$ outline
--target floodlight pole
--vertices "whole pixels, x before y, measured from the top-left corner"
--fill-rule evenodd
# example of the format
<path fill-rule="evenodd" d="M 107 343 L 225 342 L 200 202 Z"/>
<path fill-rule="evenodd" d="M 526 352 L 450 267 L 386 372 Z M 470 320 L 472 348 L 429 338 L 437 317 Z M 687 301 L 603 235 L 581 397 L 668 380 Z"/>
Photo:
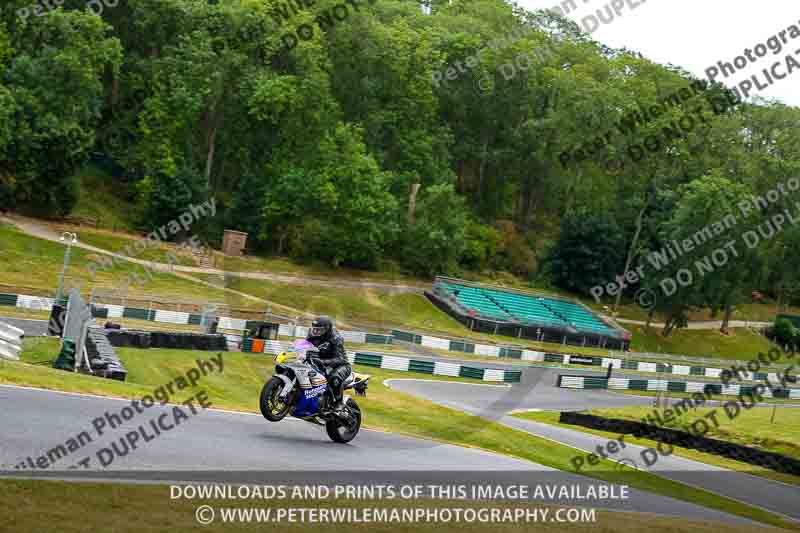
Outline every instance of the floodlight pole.
<path fill-rule="evenodd" d="M 63 232 L 59 240 L 66 243 L 67 247 L 65 251 L 62 270 L 59 276 L 59 282 L 56 297 L 56 303 L 60 302 L 63 297 L 65 273 L 68 267 L 70 256 L 71 247 L 73 244 L 77 244 L 77 233 Z"/>

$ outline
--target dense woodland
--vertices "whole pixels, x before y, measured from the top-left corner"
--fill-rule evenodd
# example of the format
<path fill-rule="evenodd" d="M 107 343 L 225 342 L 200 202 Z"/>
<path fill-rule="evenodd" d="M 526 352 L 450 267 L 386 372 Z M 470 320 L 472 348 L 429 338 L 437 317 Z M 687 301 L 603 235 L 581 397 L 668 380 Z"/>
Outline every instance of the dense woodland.
<path fill-rule="evenodd" d="M 529 12 L 497 0 L 435 1 L 423 9 L 417 1 L 257 0 L 115 0 L 99 16 L 86 10 L 86 0 L 63 0 L 62 6 L 32 14 L 31 0 L 4 0 L 0 13 L 0 207 L 52 217 L 67 216 L 77 200 L 79 170 L 90 161 L 105 166 L 128 194 L 144 229 L 166 223 L 189 205 L 214 196 L 223 216 L 205 227 L 207 239 L 217 240 L 222 226 L 248 232 L 253 250 L 370 269 L 397 268 L 420 275 L 500 270 L 583 294 L 634 267 L 651 268 L 647 255 L 722 219 L 750 194 L 763 194 L 800 173 L 800 110 L 772 102 L 741 103 L 721 112 L 708 105 L 708 94 L 723 94 L 714 86 L 616 136 L 595 155 L 563 166 L 558 155 L 605 132 L 634 111 L 648 109 L 696 81 L 678 66 L 656 64 L 632 50 L 610 49 L 581 32 L 576 25 L 550 12 Z M 680 327 L 690 307 L 709 307 L 727 318 L 736 304 L 750 300 L 755 289 L 782 302 L 800 298 L 800 227 L 790 225 L 751 248 L 738 243 L 739 256 L 699 276 L 694 262 L 785 208 L 795 212 L 796 193 L 753 211 L 749 218 L 624 290 L 626 299 L 645 286 L 657 292 L 655 308 L 668 316 L 668 328 Z M 605 157 L 625 154 L 627 147 L 668 129 L 689 110 L 703 119 L 637 160 L 610 169 Z M 685 267 L 696 274 L 692 283 L 667 296 L 657 283 Z M 535 50 L 547 50 L 532 67 L 504 76 L 502 67 Z M 463 65 L 480 51 L 480 64 Z M 457 76 L 442 76 L 460 62 Z"/>

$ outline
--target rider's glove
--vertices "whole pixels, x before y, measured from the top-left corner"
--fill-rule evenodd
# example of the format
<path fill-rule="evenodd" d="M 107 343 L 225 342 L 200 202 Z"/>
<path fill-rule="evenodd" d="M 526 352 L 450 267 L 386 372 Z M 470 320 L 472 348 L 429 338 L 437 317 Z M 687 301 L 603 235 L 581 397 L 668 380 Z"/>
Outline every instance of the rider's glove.
<path fill-rule="evenodd" d="M 328 351 L 330 348 L 330 342 L 325 342 L 316 347 L 319 352 Z"/>

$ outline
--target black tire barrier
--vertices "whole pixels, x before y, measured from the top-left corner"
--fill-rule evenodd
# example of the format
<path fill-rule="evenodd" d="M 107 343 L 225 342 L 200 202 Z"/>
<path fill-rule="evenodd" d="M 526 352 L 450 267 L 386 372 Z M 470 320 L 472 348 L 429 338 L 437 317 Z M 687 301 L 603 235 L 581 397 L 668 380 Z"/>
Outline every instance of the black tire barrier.
<path fill-rule="evenodd" d="M 560 412 L 559 423 L 575 425 L 622 435 L 632 435 L 637 438 L 643 438 L 725 457 L 750 464 L 767 468 L 778 472 L 800 476 L 800 460 L 773 452 L 769 452 L 746 446 L 692 434 L 684 431 L 669 429 L 628 420 L 613 419 L 575 412 Z"/>
<path fill-rule="evenodd" d="M 118 347 L 130 347 L 143 349 L 154 348 L 180 349 L 210 351 L 228 351 L 227 341 L 224 335 L 218 334 L 206 334 L 187 332 L 183 333 L 151 331 L 123 330 L 106 330 L 106 334 L 111 345 Z"/>
<path fill-rule="evenodd" d="M 95 374 L 102 377 L 121 381 L 125 381 L 127 375 L 127 371 L 117 355 L 108 336 L 107 331 L 118 331 L 116 330 L 105 330 L 97 328 L 89 328 L 86 341 L 86 348 L 91 369 Z"/>

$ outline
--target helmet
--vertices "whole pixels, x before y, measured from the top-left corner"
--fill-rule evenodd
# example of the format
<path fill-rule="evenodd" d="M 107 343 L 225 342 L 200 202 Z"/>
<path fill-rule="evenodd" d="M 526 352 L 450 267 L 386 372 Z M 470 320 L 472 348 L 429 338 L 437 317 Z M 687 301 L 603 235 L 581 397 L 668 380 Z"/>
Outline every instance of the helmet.
<path fill-rule="evenodd" d="M 314 319 L 308 331 L 307 339 L 316 345 L 323 342 L 327 341 L 331 336 L 333 328 L 333 321 L 327 316 L 320 316 Z"/>

